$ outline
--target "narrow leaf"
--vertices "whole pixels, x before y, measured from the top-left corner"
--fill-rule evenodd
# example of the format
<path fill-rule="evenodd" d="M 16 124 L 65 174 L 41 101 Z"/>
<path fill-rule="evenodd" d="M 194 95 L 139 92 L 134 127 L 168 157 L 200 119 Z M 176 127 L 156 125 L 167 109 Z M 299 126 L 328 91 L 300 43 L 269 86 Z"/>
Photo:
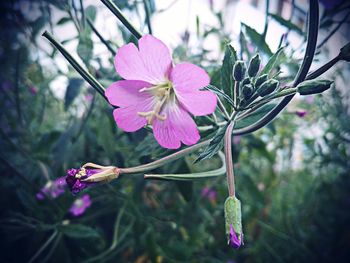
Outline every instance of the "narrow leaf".
<path fill-rule="evenodd" d="M 270 56 L 273 54 L 270 48 L 267 44 L 263 38 L 261 34 L 260 34 L 254 29 L 243 23 L 241 24 L 244 26 L 247 37 L 248 36 L 252 43 L 255 43 L 259 49 L 260 50 L 269 56 Z"/>
<path fill-rule="evenodd" d="M 280 55 L 284 48 L 283 46 L 276 51 L 276 53 L 271 56 L 268 62 L 260 73 L 260 76 L 264 74 L 269 74 L 271 71 L 275 66 L 276 62 L 278 59 Z"/>

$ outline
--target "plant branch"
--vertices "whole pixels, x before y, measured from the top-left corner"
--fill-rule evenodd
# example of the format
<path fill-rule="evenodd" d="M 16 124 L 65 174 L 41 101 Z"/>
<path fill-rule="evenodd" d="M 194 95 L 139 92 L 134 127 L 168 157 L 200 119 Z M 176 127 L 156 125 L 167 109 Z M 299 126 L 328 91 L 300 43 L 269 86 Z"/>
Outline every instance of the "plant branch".
<path fill-rule="evenodd" d="M 308 30 L 307 45 L 306 50 L 302 64 L 293 83 L 293 87 L 295 87 L 306 78 L 308 72 L 312 62 L 316 48 L 318 31 L 319 19 L 319 8 L 317 0 L 310 0 L 309 11 L 309 19 Z M 282 100 L 279 104 L 266 115 L 261 119 L 257 122 L 253 124 L 243 128 L 239 129 L 233 131 L 233 135 L 241 135 L 253 132 L 263 127 L 275 118 L 286 106 L 292 99 L 295 95 L 289 95 Z"/>
<path fill-rule="evenodd" d="M 206 146 L 210 144 L 211 139 L 209 139 L 204 141 L 184 149 L 164 157 L 155 161 L 151 162 L 150 163 L 138 166 L 129 168 L 119 168 L 120 175 L 121 174 L 131 174 L 145 172 L 152 170 L 168 163 L 174 161 L 183 157 L 201 148 Z"/>
<path fill-rule="evenodd" d="M 95 77 L 94 77 L 86 70 L 74 59 L 72 55 L 68 53 L 68 51 L 64 48 L 62 44 L 57 41 L 49 32 L 45 31 L 42 35 L 50 41 L 52 45 L 54 45 L 68 61 L 89 84 L 107 101 L 108 101 L 104 93 L 105 90 L 103 86 L 97 81 Z"/>
<path fill-rule="evenodd" d="M 87 22 L 91 28 L 92 30 L 97 36 L 100 40 L 107 48 L 112 54 L 114 56 L 116 55 L 116 51 L 114 49 L 107 40 L 106 41 L 103 37 L 94 26 L 93 23 L 90 18 L 87 17 Z"/>
<path fill-rule="evenodd" d="M 106 7 L 110 9 L 110 10 L 121 22 L 137 39 L 139 39 L 143 36 L 142 35 L 129 21 L 122 13 L 122 11 L 110 0 L 101 0 L 101 1 Z"/>

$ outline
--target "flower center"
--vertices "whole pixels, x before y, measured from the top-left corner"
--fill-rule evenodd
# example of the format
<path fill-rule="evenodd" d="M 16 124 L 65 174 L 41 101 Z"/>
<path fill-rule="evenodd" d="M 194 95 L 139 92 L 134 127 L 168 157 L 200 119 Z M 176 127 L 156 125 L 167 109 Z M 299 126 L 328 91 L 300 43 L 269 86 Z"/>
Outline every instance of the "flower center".
<path fill-rule="evenodd" d="M 80 179 L 82 177 L 86 176 L 86 169 L 85 168 L 81 168 L 77 174 L 75 176 L 76 179 Z"/>
<path fill-rule="evenodd" d="M 152 110 L 147 112 L 138 112 L 137 114 L 142 117 L 146 118 L 148 124 L 152 124 L 154 119 L 156 118 L 162 121 L 163 121 L 167 118 L 166 114 L 160 114 L 161 110 L 168 100 L 174 97 L 174 93 L 172 83 L 169 81 L 166 82 L 155 86 L 140 89 L 139 92 L 147 92 L 151 93 L 154 97 L 155 98 L 155 102 Z"/>

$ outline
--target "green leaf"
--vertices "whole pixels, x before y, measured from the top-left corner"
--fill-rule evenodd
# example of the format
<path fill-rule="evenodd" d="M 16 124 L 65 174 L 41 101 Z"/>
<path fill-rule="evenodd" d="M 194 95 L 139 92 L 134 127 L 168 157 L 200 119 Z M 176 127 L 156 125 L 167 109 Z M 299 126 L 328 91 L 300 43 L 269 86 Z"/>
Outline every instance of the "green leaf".
<path fill-rule="evenodd" d="M 92 59 L 93 53 L 93 43 L 91 39 L 90 32 L 89 30 L 85 30 L 79 37 L 79 42 L 77 48 L 77 52 L 79 56 L 86 65 L 89 65 L 90 60 Z"/>
<path fill-rule="evenodd" d="M 100 234 L 94 229 L 90 227 L 80 224 L 70 224 L 66 225 L 63 225 L 60 230 L 61 230 L 62 233 L 69 237 L 74 238 L 100 238 Z"/>
<path fill-rule="evenodd" d="M 235 62 L 237 59 L 237 54 L 234 48 L 229 44 L 228 45 L 227 43 L 224 57 L 223 62 L 221 69 L 221 83 L 223 91 L 227 94 L 233 96 L 232 92 L 233 86 L 233 78 L 232 74 L 233 66 Z"/>
<path fill-rule="evenodd" d="M 225 99 L 225 101 L 227 101 L 233 108 L 234 104 L 232 98 L 230 97 L 220 89 L 212 85 L 209 85 L 203 88 L 204 89 L 209 90 L 221 97 Z"/>
<path fill-rule="evenodd" d="M 210 158 L 214 156 L 223 146 L 223 140 L 228 124 L 226 124 L 226 125 L 219 129 L 216 134 L 210 142 L 210 144 L 205 149 L 198 157 L 195 162 L 196 163 L 202 160 Z"/>
<path fill-rule="evenodd" d="M 255 123 L 259 120 L 274 108 L 276 105 L 275 103 L 271 103 L 263 106 L 249 115 L 243 119 L 242 120 L 238 120 L 235 126 L 234 125 L 234 129 L 238 129 L 243 128 Z"/>
<path fill-rule="evenodd" d="M 73 78 L 69 80 L 69 83 L 66 90 L 65 97 L 65 101 L 64 105 L 66 111 L 80 92 L 80 89 L 84 81 L 82 80 L 84 79 L 77 78 Z"/>
<path fill-rule="evenodd" d="M 86 17 L 90 18 L 90 20 L 95 21 L 97 10 L 96 12 L 96 7 L 92 5 L 90 5 L 85 9 L 85 13 Z"/>
<path fill-rule="evenodd" d="M 283 46 L 276 51 L 276 53 L 271 56 L 268 62 L 260 73 L 260 76 L 264 74 L 270 74 L 271 70 L 275 67 L 276 62 L 278 59 L 280 55 L 284 48 Z"/>
<path fill-rule="evenodd" d="M 263 38 L 264 37 L 260 34 L 254 29 L 243 23 L 240 23 L 244 26 L 246 34 L 249 38 L 251 42 L 255 44 L 259 49 L 260 50 L 269 56 L 273 56 L 271 55 L 273 54 L 270 48 L 267 44 Z"/>
<path fill-rule="evenodd" d="M 71 21 L 72 20 L 68 17 L 64 17 L 60 19 L 57 23 L 57 25 L 62 25 L 66 23 Z"/>
<path fill-rule="evenodd" d="M 296 32 L 300 34 L 301 35 L 303 35 L 303 31 L 297 26 L 291 22 L 287 20 L 286 20 L 280 16 L 277 16 L 279 15 L 269 13 L 270 18 L 271 17 L 283 26 L 287 27 L 287 28 Z"/>

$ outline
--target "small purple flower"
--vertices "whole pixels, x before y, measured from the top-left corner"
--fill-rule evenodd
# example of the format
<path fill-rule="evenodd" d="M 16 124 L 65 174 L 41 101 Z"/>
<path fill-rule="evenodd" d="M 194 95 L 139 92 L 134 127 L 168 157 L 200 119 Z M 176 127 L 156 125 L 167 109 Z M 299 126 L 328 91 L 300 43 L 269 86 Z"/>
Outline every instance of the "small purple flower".
<path fill-rule="evenodd" d="M 306 116 L 308 112 L 305 110 L 299 110 L 295 111 L 295 113 L 298 117 L 302 118 Z"/>
<path fill-rule="evenodd" d="M 41 200 L 45 199 L 45 196 L 48 196 L 52 198 L 56 198 L 65 192 L 65 188 L 66 184 L 65 179 L 64 177 L 60 177 L 53 181 L 48 181 L 44 187 L 36 194 L 37 199 Z"/>
<path fill-rule="evenodd" d="M 75 195 L 81 191 L 94 183 L 82 181 L 85 179 L 99 172 L 99 170 L 97 169 L 90 169 L 82 168 L 78 169 L 72 168 L 67 171 L 66 182 L 73 195 Z"/>
<path fill-rule="evenodd" d="M 233 139 L 233 143 L 236 145 L 240 144 L 241 138 L 241 136 L 234 136 Z"/>
<path fill-rule="evenodd" d="M 81 197 L 82 198 L 77 198 L 74 202 L 69 210 L 70 213 L 74 216 L 79 216 L 83 214 L 87 208 L 91 206 L 92 203 L 91 200 L 90 196 L 87 194 L 86 194 Z"/>
<path fill-rule="evenodd" d="M 239 248 L 241 246 L 242 242 L 242 233 L 240 238 L 238 238 L 236 233 L 235 232 L 233 227 L 231 223 L 230 228 L 229 239 L 228 241 L 230 246 L 234 248 Z"/>
<path fill-rule="evenodd" d="M 201 195 L 203 198 L 207 198 L 209 201 L 214 202 L 216 201 L 217 196 L 217 192 L 211 188 L 210 188 L 206 186 L 202 188 Z"/>
<path fill-rule="evenodd" d="M 32 85 L 28 87 L 29 92 L 33 95 L 36 95 L 38 92 L 38 88 Z"/>

